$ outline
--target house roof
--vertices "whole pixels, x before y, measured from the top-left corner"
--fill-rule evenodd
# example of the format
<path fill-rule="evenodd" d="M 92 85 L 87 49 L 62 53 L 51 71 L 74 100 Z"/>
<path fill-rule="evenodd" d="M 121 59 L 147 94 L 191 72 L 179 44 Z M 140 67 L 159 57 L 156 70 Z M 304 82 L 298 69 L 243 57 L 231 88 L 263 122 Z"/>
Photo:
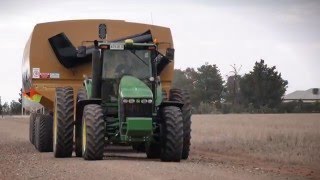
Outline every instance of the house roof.
<path fill-rule="evenodd" d="M 303 91 L 300 90 L 296 91 L 293 92 L 286 95 L 285 95 L 283 99 L 286 100 L 300 100 L 298 99 L 305 100 L 320 100 L 320 88 L 310 88 L 310 89 Z"/>

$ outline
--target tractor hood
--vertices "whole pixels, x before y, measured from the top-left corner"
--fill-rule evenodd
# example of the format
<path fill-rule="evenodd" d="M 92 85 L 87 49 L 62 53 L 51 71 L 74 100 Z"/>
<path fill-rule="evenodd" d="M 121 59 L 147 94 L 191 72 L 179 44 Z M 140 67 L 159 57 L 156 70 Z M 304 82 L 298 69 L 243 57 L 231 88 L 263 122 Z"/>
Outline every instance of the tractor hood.
<path fill-rule="evenodd" d="M 136 78 L 132 76 L 123 76 L 120 82 L 119 89 L 119 93 L 121 98 L 153 98 L 153 94 L 150 88 L 143 82 L 137 78 Z"/>

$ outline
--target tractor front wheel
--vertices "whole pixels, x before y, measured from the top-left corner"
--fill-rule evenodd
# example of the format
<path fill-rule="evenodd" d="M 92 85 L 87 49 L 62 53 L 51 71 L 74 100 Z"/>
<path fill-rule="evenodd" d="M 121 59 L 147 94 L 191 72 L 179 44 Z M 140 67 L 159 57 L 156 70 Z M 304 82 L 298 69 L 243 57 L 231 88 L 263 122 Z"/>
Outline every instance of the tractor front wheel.
<path fill-rule="evenodd" d="M 99 160 L 103 159 L 104 148 L 105 142 L 105 125 L 103 117 L 103 111 L 100 105 L 92 104 L 84 106 L 84 109 L 82 123 L 82 146 L 83 158 L 86 160 Z"/>
<path fill-rule="evenodd" d="M 191 115 L 192 115 L 191 111 L 192 107 L 191 104 L 190 95 L 188 91 L 187 90 L 175 89 L 171 89 L 170 92 L 170 100 L 180 102 L 184 104 L 182 108 L 181 108 L 183 120 L 183 131 L 184 133 L 183 138 L 183 142 L 182 159 L 188 159 L 189 155 L 190 148 L 191 144 Z"/>
<path fill-rule="evenodd" d="M 160 157 L 161 161 L 170 162 L 170 161 L 175 162 L 179 162 L 181 159 L 183 144 L 183 122 L 182 115 L 181 111 L 179 107 L 171 106 L 165 106 L 167 107 L 163 107 L 161 113 L 162 117 L 161 132 L 162 133 L 161 138 L 161 152 Z"/>

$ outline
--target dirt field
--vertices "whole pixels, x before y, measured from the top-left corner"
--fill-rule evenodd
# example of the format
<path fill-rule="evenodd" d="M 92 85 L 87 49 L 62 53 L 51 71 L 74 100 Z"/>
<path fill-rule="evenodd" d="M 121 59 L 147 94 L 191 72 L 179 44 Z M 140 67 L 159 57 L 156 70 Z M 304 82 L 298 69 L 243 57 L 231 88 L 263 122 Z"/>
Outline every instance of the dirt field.
<path fill-rule="evenodd" d="M 320 114 L 286 114 L 284 115 L 194 115 L 192 121 L 192 150 L 189 160 L 178 163 L 164 163 L 157 160 L 148 160 L 144 154 L 136 154 L 129 149 L 107 150 L 104 160 L 91 162 L 85 161 L 81 158 L 74 158 L 57 159 L 53 157 L 53 153 L 39 153 L 28 141 L 28 118 L 9 117 L 0 118 L 0 179 L 128 179 L 320 179 Z"/>

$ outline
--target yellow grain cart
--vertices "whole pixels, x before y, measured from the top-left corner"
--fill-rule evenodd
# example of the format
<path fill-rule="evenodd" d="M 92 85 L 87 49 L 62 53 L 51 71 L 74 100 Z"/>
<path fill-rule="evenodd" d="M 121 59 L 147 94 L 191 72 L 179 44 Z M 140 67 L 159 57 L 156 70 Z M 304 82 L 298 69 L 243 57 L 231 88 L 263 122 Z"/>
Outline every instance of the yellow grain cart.
<path fill-rule="evenodd" d="M 83 84 L 84 75 L 91 76 L 91 62 L 84 63 L 72 68 L 67 68 L 59 62 L 48 40 L 52 37 L 63 32 L 75 48 L 82 45 L 92 45 L 94 42 L 85 42 L 88 41 L 99 40 L 99 25 L 104 23 L 107 27 L 107 41 L 111 41 L 127 37 L 145 32 L 150 30 L 153 40 L 157 41 L 159 51 L 165 53 L 166 49 L 170 47 L 173 48 L 173 43 L 170 29 L 169 28 L 145 24 L 133 23 L 120 20 L 73 20 L 69 21 L 65 21 L 42 23 L 36 25 L 25 47 L 23 59 L 23 89 L 28 98 L 32 99 L 39 102 L 46 108 L 52 111 L 53 109 L 54 96 L 55 88 L 67 85 L 71 86 L 76 92 Z M 172 61 L 161 74 L 162 87 L 168 92 L 171 86 L 173 76 L 174 62 Z"/>

